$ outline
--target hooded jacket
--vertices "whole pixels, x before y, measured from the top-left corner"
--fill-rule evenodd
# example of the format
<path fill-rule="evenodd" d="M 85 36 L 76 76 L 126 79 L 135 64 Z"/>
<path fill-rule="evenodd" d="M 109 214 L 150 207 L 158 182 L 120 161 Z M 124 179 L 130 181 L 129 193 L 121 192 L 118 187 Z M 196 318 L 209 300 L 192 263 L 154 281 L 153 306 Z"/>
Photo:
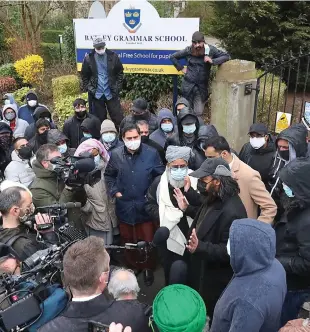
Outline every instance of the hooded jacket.
<path fill-rule="evenodd" d="M 158 116 L 158 129 L 157 129 L 150 135 L 150 139 L 157 143 L 163 148 L 164 148 L 167 138 L 168 137 L 172 134 L 177 131 L 176 119 L 173 115 L 171 111 L 165 108 L 159 111 Z M 161 122 L 165 119 L 169 119 L 172 121 L 173 127 L 172 132 L 168 134 L 164 132 L 161 128 Z"/>
<path fill-rule="evenodd" d="M 15 121 L 15 127 L 13 131 L 13 137 L 15 138 L 19 137 L 23 137 L 25 133 L 27 126 L 28 128 L 28 124 L 27 122 L 23 120 L 18 118 L 18 114 L 17 105 L 15 104 L 8 104 L 4 106 L 2 110 L 2 115 L 3 121 L 7 123 L 10 126 L 11 121 L 6 120 L 4 116 L 4 114 L 7 109 L 11 109 L 15 112 L 16 116 L 14 120 L 12 121 Z"/>
<path fill-rule="evenodd" d="M 186 108 L 187 107 L 190 107 L 189 101 L 185 98 L 183 97 L 179 97 L 177 101 L 174 108 L 173 113 L 173 114 L 176 118 L 178 114 L 177 111 L 177 106 L 181 104 L 184 104 Z"/>
<path fill-rule="evenodd" d="M 85 118 L 81 124 L 82 132 L 84 127 L 92 136 L 92 138 L 94 138 L 98 140 L 100 139 L 100 120 L 99 122 L 94 118 Z"/>
<path fill-rule="evenodd" d="M 39 103 L 33 107 L 31 107 L 26 103 L 19 108 L 18 112 L 18 116 L 19 118 L 24 120 L 30 124 L 34 122 L 33 114 L 35 110 L 38 106 L 45 106 Z M 27 99 L 29 95 L 33 95 L 36 96 L 37 101 L 38 99 L 38 98 L 35 92 L 31 91 L 29 91 L 26 95 L 25 97 L 27 101 Z"/>
<path fill-rule="evenodd" d="M 0 121 L 0 134 L 4 133 L 8 133 L 10 134 L 9 143 L 7 146 L 1 146 L 0 144 L 0 181 L 3 176 L 3 173 L 8 164 L 10 163 L 11 159 L 11 149 L 12 135 L 12 131 L 8 124 L 6 122 L 2 121 Z"/>
<path fill-rule="evenodd" d="M 287 140 L 289 144 L 289 159 L 288 161 L 281 158 L 278 151 L 277 151 L 271 170 L 269 184 L 271 190 L 270 192 L 275 201 L 278 201 L 282 191 L 282 185 L 278 175 L 281 169 L 290 162 L 295 159 L 299 157 L 305 157 L 308 151 L 307 138 L 307 130 L 303 124 L 295 124 L 290 127 L 282 131 L 278 136 L 276 140 L 276 147 L 277 143 L 280 139 Z"/>
<path fill-rule="evenodd" d="M 65 157 L 69 156 L 73 156 L 76 149 L 71 148 L 70 149 L 68 145 L 69 141 L 67 137 L 60 131 L 57 129 L 52 129 L 48 131 L 47 138 L 47 143 L 56 144 L 60 142 L 65 140 L 67 145 L 67 152 L 64 154 L 62 155 Z"/>
<path fill-rule="evenodd" d="M 234 272 L 233 278 L 221 296 L 216 305 L 211 328 L 211 332 L 276 332 L 280 327 L 280 320 L 282 308 L 286 293 L 286 284 L 285 271 L 277 259 L 275 259 L 276 247 L 276 242 L 275 233 L 271 226 L 265 223 L 252 219 L 243 219 L 234 221 L 230 229 L 229 235 L 230 247 L 230 263 Z"/>
<path fill-rule="evenodd" d="M 288 290 L 302 290 L 310 287 L 310 244 L 309 240 L 310 228 L 310 189 L 309 184 L 310 162 L 310 157 L 298 158 L 291 162 L 281 170 L 279 175 L 281 182 L 285 183 L 292 190 L 295 197 L 295 205 L 288 211 L 283 213 L 280 220 L 275 226 L 277 241 L 277 257 L 284 267 L 287 277 Z"/>

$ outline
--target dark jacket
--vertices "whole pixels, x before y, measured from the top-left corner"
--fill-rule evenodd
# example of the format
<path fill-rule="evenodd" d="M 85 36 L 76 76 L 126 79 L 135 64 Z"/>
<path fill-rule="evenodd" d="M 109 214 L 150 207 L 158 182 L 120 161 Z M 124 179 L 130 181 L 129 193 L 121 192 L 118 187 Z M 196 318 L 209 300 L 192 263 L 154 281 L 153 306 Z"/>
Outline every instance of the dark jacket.
<path fill-rule="evenodd" d="M 277 332 L 281 326 L 280 321 L 282 307 L 286 293 L 286 281 L 285 272 L 279 261 L 275 259 L 276 247 L 276 243 L 275 232 L 269 224 L 252 219 L 235 220 L 230 229 L 229 240 L 230 238 L 230 262 L 234 272 L 233 278 L 221 296 L 216 305 L 211 328 L 211 332 L 239 332 L 243 331 L 260 332 Z"/>
<path fill-rule="evenodd" d="M 150 139 L 149 136 L 142 136 L 141 139 L 142 143 L 143 143 L 155 149 L 158 153 L 163 164 L 164 165 L 166 165 L 165 150 L 156 142 Z"/>
<path fill-rule="evenodd" d="M 255 149 L 251 146 L 250 142 L 246 143 L 242 148 L 239 155 L 239 159 L 241 160 L 255 170 L 259 172 L 262 179 L 268 190 L 268 186 L 269 178 L 276 152 L 276 146 L 273 138 L 270 134 L 268 142 L 267 147 L 262 147 L 259 149 Z"/>
<path fill-rule="evenodd" d="M 26 121 L 30 124 L 34 123 L 35 121 L 33 115 L 33 114 L 35 110 L 38 106 L 45 106 L 38 103 L 36 106 L 32 107 L 31 107 L 27 104 L 22 105 L 19 109 L 18 112 L 18 118 L 22 119 Z M 29 91 L 26 95 L 25 99 L 26 98 L 27 100 L 28 94 L 36 95 L 36 93 L 32 91 Z"/>
<path fill-rule="evenodd" d="M 219 136 L 219 135 L 216 129 L 213 125 L 201 125 L 198 132 L 198 137 L 196 142 L 193 148 L 193 151 L 195 155 L 195 157 L 190 159 L 189 167 L 193 170 L 197 170 L 206 159 L 205 153 L 203 149 L 201 148 L 201 144 L 206 141 L 210 138 L 214 136 Z"/>
<path fill-rule="evenodd" d="M 4 172 L 7 166 L 11 161 L 11 147 L 9 143 L 8 146 L 1 146 L 0 144 L 0 181 L 3 176 L 4 178 Z M 9 133 L 10 135 L 10 142 L 12 141 L 12 137 L 13 133 L 9 125 L 6 123 L 2 121 L 0 121 L 0 134 L 3 133 Z"/>
<path fill-rule="evenodd" d="M 46 131 L 45 133 L 41 134 L 36 133 L 35 136 L 34 136 L 29 140 L 28 144 L 32 149 L 33 153 L 35 154 L 40 147 L 41 146 L 45 144 L 47 144 L 47 136 L 48 132 Z"/>
<path fill-rule="evenodd" d="M 205 202 L 195 216 L 189 235 L 194 227 L 195 228 L 199 242 L 197 249 L 191 256 L 189 271 L 189 286 L 197 290 L 204 300 L 207 308 L 208 316 L 212 317 L 215 305 L 218 299 L 232 277 L 232 270 L 230 265 L 226 247 L 229 236 L 229 230 L 232 223 L 235 219 L 247 218 L 247 214 L 243 204 L 239 196 L 228 197 L 223 201 L 219 199 L 209 206 L 209 210 L 206 214 L 199 228 L 197 230 L 197 222 L 201 212 L 205 210 Z"/>
<path fill-rule="evenodd" d="M 150 139 L 154 141 L 159 144 L 162 148 L 164 148 L 167 138 L 177 131 L 177 126 L 176 119 L 173 115 L 171 111 L 167 109 L 161 109 L 158 114 L 157 119 L 158 117 L 158 129 L 157 129 L 150 135 Z M 165 119 L 170 119 L 172 122 L 173 126 L 173 130 L 172 132 L 168 134 L 164 132 L 161 128 L 161 122 Z"/>
<path fill-rule="evenodd" d="M 287 280 L 288 290 L 302 290 L 310 287 L 310 233 L 310 189 L 309 185 L 310 157 L 305 158 L 298 158 L 291 162 L 281 170 L 280 175 L 281 181 L 291 188 L 295 196 L 294 200 L 295 202 L 289 211 L 283 213 L 279 221 L 275 224 L 275 229 L 277 241 L 277 258 L 282 264 L 286 272 Z"/>
<path fill-rule="evenodd" d="M 196 143 L 198 137 L 198 133 L 200 125 L 199 122 L 198 117 L 187 108 L 181 110 L 177 118 L 177 120 L 178 132 L 174 133 L 171 137 L 167 138 L 165 146 L 165 150 L 169 145 L 182 146 L 187 146 L 191 148 L 193 148 Z M 183 128 L 181 123 L 182 121 L 187 115 L 190 115 L 196 118 L 196 130 L 194 133 L 195 139 L 189 141 L 183 132 Z"/>
<path fill-rule="evenodd" d="M 152 331 L 145 324 L 147 320 L 147 316 L 144 315 L 143 311 L 144 307 L 147 308 L 147 306 L 142 304 L 137 301 L 111 301 L 106 299 L 104 294 L 103 294 L 91 300 L 83 302 L 70 302 L 66 309 L 62 313 L 62 314 L 39 329 L 38 332 L 58 332 L 62 331 L 67 332 L 85 332 L 89 331 L 88 326 L 88 322 L 92 321 L 107 325 L 113 322 L 121 323 L 124 326 L 131 326 L 133 331 L 134 332 Z"/>
<path fill-rule="evenodd" d="M 99 140 L 101 136 L 100 135 L 100 128 L 101 124 L 97 117 L 87 117 L 86 120 L 85 118 L 81 124 L 82 132 L 84 127 L 92 136 L 92 138 Z"/>
<path fill-rule="evenodd" d="M 80 142 L 83 137 L 81 126 L 82 122 L 86 119 L 79 119 L 74 115 L 65 121 L 63 128 L 63 133 L 68 137 L 69 141 L 69 147 L 73 148 L 77 148 L 79 146 Z M 99 130 L 100 128 L 100 120 L 95 116 L 91 114 L 87 113 L 86 118 L 90 118 L 90 119 L 94 118 L 99 124 Z"/>
<path fill-rule="evenodd" d="M 192 99 L 190 95 L 193 88 L 197 86 L 199 89 L 203 99 L 206 99 L 208 95 L 207 91 L 209 78 L 210 74 L 211 66 L 213 65 L 219 65 L 229 60 L 230 58 L 229 54 L 219 50 L 215 46 L 209 45 L 210 50 L 208 55 L 213 61 L 212 65 L 208 61 L 206 64 L 204 61 L 204 55 L 200 56 L 192 56 L 192 46 L 187 47 L 183 50 L 177 52 L 171 55 L 170 58 L 173 64 L 178 71 L 180 71 L 185 67 L 177 60 L 183 59 L 187 59 L 187 71 L 182 82 L 181 92 L 184 97 L 188 99 Z"/>
<path fill-rule="evenodd" d="M 164 167 L 156 150 L 142 143 L 140 147 L 134 155 L 130 154 L 125 146 L 116 149 L 112 151 L 110 160 L 105 171 L 105 180 L 110 194 L 113 198 L 117 192 L 122 193 L 122 197 L 116 199 L 116 214 L 120 221 L 132 225 L 146 221 L 151 221 L 145 210 L 146 194 L 148 189 L 154 178 L 164 172 Z"/>
<path fill-rule="evenodd" d="M 123 79 L 123 66 L 117 54 L 110 50 L 106 49 L 107 59 L 107 65 L 109 85 L 110 90 L 113 97 L 117 97 L 122 87 Z M 94 56 L 95 54 L 94 50 L 85 56 L 83 62 L 81 72 L 82 81 L 83 85 L 83 89 L 86 93 L 87 90 L 94 97 L 96 93 L 98 82 L 98 73 L 96 61 Z"/>
<path fill-rule="evenodd" d="M 157 116 L 149 111 L 148 110 L 148 114 L 146 114 L 146 116 L 142 118 L 140 118 L 132 114 L 127 115 L 122 121 L 120 125 L 120 129 L 119 130 L 120 134 L 122 133 L 122 129 L 123 129 L 125 125 L 131 124 L 135 124 L 136 123 L 140 120 L 144 120 L 148 122 L 149 126 L 149 135 L 151 135 L 158 127 L 158 120 Z"/>
<path fill-rule="evenodd" d="M 36 160 L 35 160 L 32 165 L 36 177 L 29 187 L 32 193 L 33 197 L 33 202 L 36 207 L 46 206 L 59 203 L 64 203 L 72 201 L 73 196 L 72 192 L 65 188 L 65 185 L 63 181 L 58 179 L 56 172 L 46 169 Z"/>
<path fill-rule="evenodd" d="M 124 145 L 123 141 L 121 141 L 117 136 L 116 138 L 113 142 L 108 144 L 108 145 L 102 141 L 101 137 L 100 140 L 100 142 L 104 145 L 106 149 L 110 156 L 111 154 L 111 152 L 115 149 Z"/>
<path fill-rule="evenodd" d="M 270 192 L 273 198 L 279 207 L 279 198 L 283 192 L 282 185 L 278 175 L 281 169 L 288 163 L 296 158 L 301 157 L 306 157 L 308 149 L 307 138 L 307 130 L 303 124 L 295 124 L 290 127 L 282 131 L 278 136 L 276 140 L 276 144 L 279 139 L 283 139 L 289 141 L 289 150 L 290 156 L 289 161 L 283 160 L 277 151 L 270 173 L 270 177 L 269 184 Z"/>

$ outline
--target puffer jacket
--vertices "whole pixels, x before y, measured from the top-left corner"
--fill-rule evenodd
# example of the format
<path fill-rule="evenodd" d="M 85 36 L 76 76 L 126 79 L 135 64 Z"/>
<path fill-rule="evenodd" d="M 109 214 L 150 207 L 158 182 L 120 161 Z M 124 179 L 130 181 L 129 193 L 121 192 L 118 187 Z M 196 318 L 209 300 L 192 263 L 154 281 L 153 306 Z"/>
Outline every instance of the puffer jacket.
<path fill-rule="evenodd" d="M 18 114 L 17 105 L 15 104 L 8 104 L 4 106 L 2 110 L 2 117 L 4 122 L 6 122 L 10 127 L 11 121 L 6 120 L 4 116 L 4 112 L 8 109 L 11 109 L 15 112 L 16 116 L 14 120 L 13 121 L 15 121 L 15 127 L 13 130 L 13 137 L 15 138 L 20 137 L 24 137 L 25 132 L 27 127 L 28 127 L 28 123 L 26 121 L 19 118 L 18 119 Z"/>
<path fill-rule="evenodd" d="M 163 148 L 164 148 L 167 138 L 177 131 L 177 129 L 176 118 L 175 118 L 170 110 L 164 108 L 159 111 L 158 116 L 158 129 L 157 129 L 150 135 L 150 139 L 157 143 Z M 165 133 L 161 128 L 161 122 L 165 119 L 169 119 L 171 120 L 173 125 L 173 129 L 171 133 Z"/>
<path fill-rule="evenodd" d="M 17 154 L 15 150 L 11 153 L 12 160 L 6 168 L 4 172 L 5 179 L 20 183 L 28 187 L 35 177 L 35 175 L 32 168 L 31 169 L 30 162 L 27 160 L 22 160 Z"/>
<path fill-rule="evenodd" d="M 131 124 L 135 124 L 136 123 L 140 120 L 144 120 L 148 122 L 149 126 L 149 135 L 151 135 L 158 127 L 158 120 L 156 115 L 148 111 L 148 113 L 143 119 L 137 117 L 132 114 L 126 116 L 122 121 L 120 125 L 120 129 L 119 130 L 120 134 L 122 133 L 122 129 L 123 129 L 125 125 Z"/>

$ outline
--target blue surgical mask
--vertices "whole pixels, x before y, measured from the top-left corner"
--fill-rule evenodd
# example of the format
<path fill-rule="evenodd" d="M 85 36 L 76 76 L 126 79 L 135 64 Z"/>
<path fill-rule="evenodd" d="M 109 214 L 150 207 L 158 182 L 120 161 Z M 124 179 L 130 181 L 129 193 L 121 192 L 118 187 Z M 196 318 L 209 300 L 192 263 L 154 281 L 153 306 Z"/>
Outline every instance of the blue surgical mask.
<path fill-rule="evenodd" d="M 196 125 L 194 124 L 190 124 L 192 125 L 182 125 L 183 129 L 183 132 L 186 134 L 191 134 L 195 132 L 196 130 Z"/>
<path fill-rule="evenodd" d="M 92 138 L 92 135 L 89 133 L 84 133 L 83 131 L 83 136 L 87 138 Z"/>
<path fill-rule="evenodd" d="M 287 185 L 283 183 L 283 188 L 286 195 L 291 198 L 294 197 L 295 197 L 295 196 L 292 191 L 292 189 L 287 186 Z"/>
<path fill-rule="evenodd" d="M 94 157 L 94 161 L 96 166 L 98 166 L 100 162 L 100 156 L 98 153 L 98 155 Z"/>
<path fill-rule="evenodd" d="M 102 137 L 102 141 L 106 143 L 110 143 L 114 141 L 116 137 L 116 134 L 114 133 L 103 133 L 101 137 Z"/>
<path fill-rule="evenodd" d="M 59 144 L 58 149 L 61 154 L 63 154 L 67 152 L 67 148 L 68 148 L 66 143 L 60 145 Z"/>
<path fill-rule="evenodd" d="M 182 168 L 171 168 L 170 172 L 171 174 L 171 176 L 174 180 L 179 181 L 184 180 L 184 179 L 187 175 L 188 171 L 188 168 L 186 167 Z"/>
<path fill-rule="evenodd" d="M 161 125 L 161 129 L 165 132 L 167 133 L 172 131 L 173 129 L 173 124 L 171 123 L 162 123 Z"/>

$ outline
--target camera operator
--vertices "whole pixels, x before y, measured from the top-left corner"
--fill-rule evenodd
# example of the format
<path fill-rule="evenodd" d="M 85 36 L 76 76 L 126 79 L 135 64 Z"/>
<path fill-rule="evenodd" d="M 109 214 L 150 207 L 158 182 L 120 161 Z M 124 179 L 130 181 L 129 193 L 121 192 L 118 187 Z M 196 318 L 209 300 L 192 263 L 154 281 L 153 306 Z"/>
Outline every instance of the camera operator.
<path fill-rule="evenodd" d="M 72 189 L 69 187 L 65 186 L 64 180 L 61 177 L 56 171 L 56 165 L 51 164 L 51 159 L 62 156 L 56 144 L 43 144 L 38 150 L 36 154 L 36 160 L 32 163 L 34 174 L 35 172 L 36 178 L 29 187 L 32 193 L 33 197 L 33 201 L 36 207 L 48 206 L 53 204 L 64 203 L 74 200 Z"/>
<path fill-rule="evenodd" d="M 40 213 L 35 216 L 36 225 L 34 226 L 34 230 L 28 228 L 25 223 L 34 212 L 34 207 L 30 193 L 27 190 L 20 187 L 10 187 L 0 193 L 0 210 L 2 217 L 2 228 L 0 228 L 0 242 L 12 247 L 18 255 L 21 260 L 24 260 L 37 251 L 46 248 L 46 243 L 56 243 L 57 239 L 55 234 L 52 229 L 46 230 L 38 233 L 36 230 L 37 225 L 50 223 L 50 217 Z M 42 235 L 43 241 L 41 238 Z"/>

